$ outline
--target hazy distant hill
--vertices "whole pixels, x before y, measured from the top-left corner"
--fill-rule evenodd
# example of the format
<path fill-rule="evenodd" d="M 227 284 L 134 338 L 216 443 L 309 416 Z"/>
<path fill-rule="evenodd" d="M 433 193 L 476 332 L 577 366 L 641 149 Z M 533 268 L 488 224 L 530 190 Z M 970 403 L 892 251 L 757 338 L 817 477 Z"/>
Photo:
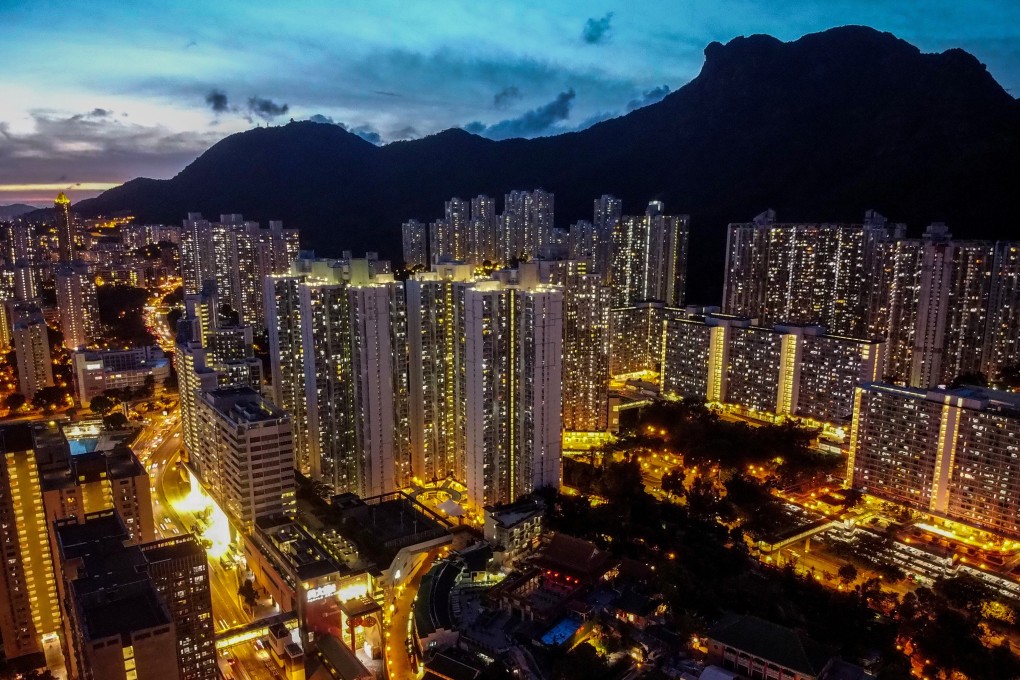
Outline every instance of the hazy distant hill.
<path fill-rule="evenodd" d="M 12 204 L 10 205 L 4 205 L 0 206 L 0 219 L 11 218 L 15 217 L 35 211 L 37 207 L 24 204 Z"/>
<path fill-rule="evenodd" d="M 648 199 L 664 200 L 669 211 L 692 215 L 692 253 L 689 300 L 713 302 L 719 293 L 726 222 L 747 220 L 769 206 L 783 219 L 860 220 L 869 207 L 919 230 L 932 220 L 945 220 L 957 235 L 973 237 L 1016 236 L 1016 219 L 1020 212 L 1020 106 L 973 56 L 959 49 L 928 55 L 892 35 L 861 27 L 844 27 L 809 35 L 788 44 L 762 34 L 709 45 L 701 74 L 660 102 L 580 132 L 530 140 L 491 141 L 455 128 L 423 139 L 376 147 L 336 126 L 304 122 L 244 132 L 220 141 L 171 180 L 137 179 L 76 206 L 85 213 L 131 210 L 143 221 L 179 222 L 188 211 L 239 212 L 257 220 L 280 219 L 302 230 L 304 243 L 324 255 L 372 249 L 399 260 L 399 224 L 407 218 L 435 219 L 447 198 L 487 193 L 499 199 L 509 189 L 542 187 L 555 193 L 558 227 L 591 216 L 592 200 L 605 192 L 623 198 L 625 212 L 641 213 Z"/>

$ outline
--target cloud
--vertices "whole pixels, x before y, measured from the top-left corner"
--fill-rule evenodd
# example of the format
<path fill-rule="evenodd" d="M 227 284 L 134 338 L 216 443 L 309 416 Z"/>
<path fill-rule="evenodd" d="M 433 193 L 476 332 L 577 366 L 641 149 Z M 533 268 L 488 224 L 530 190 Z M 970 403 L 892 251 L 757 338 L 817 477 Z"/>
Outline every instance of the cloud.
<path fill-rule="evenodd" d="M 670 88 L 666 85 L 662 85 L 643 92 L 641 97 L 631 100 L 627 105 L 626 110 L 629 112 L 657 102 L 661 100 L 670 93 Z"/>
<path fill-rule="evenodd" d="M 265 120 L 270 120 L 278 116 L 285 114 L 289 111 L 289 105 L 285 103 L 279 104 L 269 99 L 255 96 L 248 98 L 248 112 Z"/>
<path fill-rule="evenodd" d="M 382 137 L 379 132 L 375 130 L 369 125 L 365 124 L 350 129 L 350 132 L 371 143 L 379 146 L 382 142 Z"/>
<path fill-rule="evenodd" d="M 221 138 L 222 134 L 205 131 L 173 132 L 161 126 L 140 125 L 118 116 L 91 111 L 70 116 L 45 110 L 30 111 L 32 129 L 25 132 L 14 132 L 0 122 L 0 137 L 5 141 L 0 146 L 0 184 L 53 182 L 54 176 L 65 177 L 69 183 L 87 182 L 122 182 L 137 176 L 170 177 Z"/>
<path fill-rule="evenodd" d="M 472 122 L 462 127 L 467 131 L 485 136 L 491 139 L 497 140 L 521 137 L 533 137 L 549 131 L 557 123 L 568 118 L 571 110 L 572 103 L 576 95 L 572 88 L 557 95 L 554 100 L 537 108 L 528 111 L 516 118 L 508 119 L 496 123 L 490 126 L 486 126 L 479 122 Z"/>
<path fill-rule="evenodd" d="M 518 100 L 523 96 L 519 88 L 515 86 L 507 86 L 497 93 L 493 99 L 493 104 L 496 109 L 504 109 L 514 101 Z"/>
<path fill-rule="evenodd" d="M 217 89 L 214 89 L 205 96 L 205 102 L 215 113 L 220 113 L 228 111 L 229 107 L 228 98 L 225 92 Z"/>
<path fill-rule="evenodd" d="M 611 24 L 614 14 L 613 12 L 609 12 L 601 18 L 588 18 L 582 31 L 582 40 L 588 44 L 601 44 L 607 42 L 611 36 Z"/>
<path fill-rule="evenodd" d="M 309 121 L 322 124 L 338 124 L 330 117 L 326 116 L 322 114 L 314 114 L 308 118 Z M 347 127 L 340 124 L 343 127 Z"/>
<path fill-rule="evenodd" d="M 389 135 L 389 138 L 394 141 L 399 140 L 406 140 L 419 138 L 420 134 L 415 127 L 408 125 L 392 131 Z"/>

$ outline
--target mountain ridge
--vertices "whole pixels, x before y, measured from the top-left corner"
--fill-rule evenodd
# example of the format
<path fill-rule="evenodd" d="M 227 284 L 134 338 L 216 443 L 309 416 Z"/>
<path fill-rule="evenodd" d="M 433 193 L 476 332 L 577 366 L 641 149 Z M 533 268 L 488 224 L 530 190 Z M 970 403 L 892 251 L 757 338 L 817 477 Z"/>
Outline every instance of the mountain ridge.
<path fill-rule="evenodd" d="M 492 141 L 454 127 L 420 139 L 375 146 L 337 126 L 307 121 L 238 133 L 218 142 L 170 180 L 136 179 L 74 207 L 85 215 L 130 210 L 141 221 L 179 222 L 189 210 L 217 214 L 237 211 L 258 220 L 279 219 L 302 230 L 303 243 L 326 256 L 345 250 L 375 250 L 399 260 L 399 223 L 412 217 L 428 221 L 440 217 L 444 200 L 486 193 L 499 199 L 509 190 L 542 187 L 556 194 L 557 227 L 591 217 L 592 200 L 607 192 L 622 198 L 626 214 L 640 214 L 648 200 L 664 200 L 668 211 L 692 215 L 690 301 L 713 302 L 720 288 L 726 222 L 746 220 L 770 206 L 785 220 L 858 221 L 870 207 L 918 231 L 931 221 L 945 220 L 959 236 L 995 238 L 1008 234 L 1008 220 L 1020 210 L 1014 179 L 1020 176 L 1020 104 L 1003 90 L 976 58 L 958 48 L 931 55 L 892 35 L 864 27 L 842 27 L 784 42 L 770 36 L 754 35 L 707 45 L 702 72 L 659 102 L 583 130 L 548 137 Z"/>

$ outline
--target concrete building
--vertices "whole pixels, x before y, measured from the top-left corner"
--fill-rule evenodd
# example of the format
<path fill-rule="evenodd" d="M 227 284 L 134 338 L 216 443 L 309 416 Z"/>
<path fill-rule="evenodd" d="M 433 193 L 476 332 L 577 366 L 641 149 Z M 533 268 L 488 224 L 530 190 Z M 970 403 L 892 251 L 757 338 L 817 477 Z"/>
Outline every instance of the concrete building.
<path fill-rule="evenodd" d="M 402 249 L 405 268 L 409 270 L 416 269 L 426 269 L 429 263 L 428 249 L 429 241 L 427 224 L 412 218 L 402 224 Z"/>
<path fill-rule="evenodd" d="M 771 328 L 756 326 L 751 319 L 713 313 L 701 315 L 692 311 L 685 317 L 677 316 L 666 319 L 662 364 L 662 394 L 672 397 L 687 397 L 714 402 L 733 404 L 750 411 L 766 414 L 796 416 L 835 426 L 849 424 L 854 402 L 854 391 L 858 385 L 876 380 L 880 375 L 883 347 L 881 342 L 828 335 L 818 326 L 777 325 Z"/>
<path fill-rule="evenodd" d="M 197 411 L 201 394 L 216 387 L 245 386 L 260 390 L 262 379 L 262 361 L 254 355 L 253 331 L 250 326 L 223 325 L 218 315 L 216 297 L 207 293 L 185 296 L 185 315 L 178 323 L 178 336 L 174 356 L 174 365 L 178 377 L 182 430 L 182 441 L 186 460 L 199 448 L 200 432 Z"/>
<path fill-rule="evenodd" d="M 887 363 L 884 374 L 893 380 L 920 387 L 949 384 L 959 376 L 981 372 L 994 381 L 1004 368 L 1020 362 L 1020 327 L 1018 323 L 1020 247 L 1016 242 L 955 241 L 944 224 L 929 225 L 921 239 L 904 239 L 880 246 L 875 267 L 876 290 L 871 323 L 874 334 L 888 337 Z"/>
<path fill-rule="evenodd" d="M 185 294 L 198 294 L 204 290 L 209 281 L 215 282 L 215 292 L 220 303 L 228 305 L 238 313 L 240 323 L 260 328 L 265 327 L 264 282 L 265 276 L 287 273 L 299 252 L 298 230 L 283 228 L 282 222 L 270 221 L 268 229 L 262 229 L 257 222 L 246 221 L 238 214 L 221 215 L 219 223 L 211 223 L 198 213 L 190 213 L 184 222 L 181 240 L 181 267 Z"/>
<path fill-rule="evenodd" d="M 609 349 L 610 339 L 610 288 L 604 284 L 602 276 L 596 273 L 583 273 L 580 268 L 573 267 L 562 279 L 555 278 L 550 282 L 563 286 L 563 324 L 562 411 L 563 429 L 568 431 L 599 432 L 607 430 L 609 401 L 608 386 L 610 371 Z"/>
<path fill-rule="evenodd" d="M 432 271 L 417 274 L 406 282 L 408 338 L 410 360 L 408 365 L 410 438 L 413 475 L 422 481 L 441 480 L 451 475 L 458 476 L 464 468 L 464 417 L 462 393 L 465 388 L 463 366 L 465 336 L 460 332 L 464 294 L 473 279 L 472 269 L 469 265 L 446 264 L 433 266 Z"/>
<path fill-rule="evenodd" d="M 173 617 L 147 569 L 146 559 L 139 547 L 124 545 L 117 513 L 109 511 L 56 522 L 54 526 L 55 539 L 54 558 L 60 565 L 62 597 L 67 647 L 65 655 L 71 676 L 83 680 L 130 680 L 134 679 L 177 680 L 183 677 L 179 663 L 177 631 Z M 190 674 L 186 677 L 209 679 L 216 677 L 214 667 L 212 674 Z"/>
<path fill-rule="evenodd" d="M 82 262 L 70 262 L 57 266 L 54 270 L 58 308 L 60 316 L 60 328 L 64 338 L 64 346 L 72 350 L 87 347 L 101 335 L 101 330 L 95 281 L 86 264 Z"/>
<path fill-rule="evenodd" d="M 54 205 L 58 250 L 58 262 L 69 263 L 75 260 L 76 250 L 74 222 L 70 209 L 70 199 L 61 191 L 55 199 Z"/>
<path fill-rule="evenodd" d="M 351 258 L 348 252 L 341 260 L 298 259 L 289 275 L 266 278 L 267 317 L 271 323 L 270 343 L 274 399 L 295 418 L 297 469 L 325 482 L 337 492 L 361 493 L 391 491 L 410 478 L 407 426 L 407 350 L 403 284 L 394 281 L 389 264 L 372 254 L 365 258 Z"/>
<path fill-rule="evenodd" d="M 778 223 L 774 212 L 769 211 L 758 216 L 750 223 L 730 224 L 727 241 L 725 280 L 722 311 L 728 314 L 758 319 L 764 325 L 787 323 L 824 325 L 831 333 L 852 337 L 862 337 L 866 334 L 870 295 L 871 270 L 875 251 L 880 242 L 902 234 L 902 226 L 888 226 L 885 218 L 872 211 L 866 213 L 864 224 Z"/>
<path fill-rule="evenodd" d="M 168 376 L 170 371 L 170 361 L 157 345 L 126 350 L 89 350 L 77 351 L 72 354 L 72 364 L 75 389 L 81 406 L 87 408 L 93 398 L 107 390 L 144 388 L 147 382 L 158 388 Z"/>
<path fill-rule="evenodd" d="M 194 535 L 188 534 L 144 544 L 139 547 L 146 561 L 146 570 L 157 592 L 165 604 L 175 625 L 177 644 L 177 660 L 180 680 L 214 680 L 217 676 L 215 637 L 207 558 L 205 550 Z"/>
<path fill-rule="evenodd" d="M 1015 539 L 1020 537 L 1020 465 L 1016 456 L 1016 442 L 1020 436 L 1020 399 L 1015 394 L 973 387 L 925 390 L 874 383 L 863 385 L 857 392 L 847 476 L 854 487 L 879 497 L 937 517 L 946 518 Z"/>
<path fill-rule="evenodd" d="M 610 278 L 613 292 L 613 306 L 625 307 L 641 301 L 655 300 L 673 306 L 682 304 L 685 289 L 689 231 L 689 215 L 664 215 L 664 204 L 652 200 L 643 216 L 627 216 L 622 218 L 613 231 L 613 246 Z"/>
<path fill-rule="evenodd" d="M 608 194 L 594 200 L 593 215 L 593 225 L 595 233 L 595 254 L 593 271 L 602 275 L 604 281 L 609 281 L 612 263 L 613 245 L 613 235 L 622 218 L 622 200 Z"/>
<path fill-rule="evenodd" d="M 50 545 L 32 429 L 27 423 L 0 427 L 0 444 L 3 454 L 3 463 L 0 467 L 0 532 L 5 558 L 0 574 L 0 630 L 5 658 L 9 660 L 40 653 L 44 636 L 51 637 L 60 631 L 61 619 L 50 549 Z"/>
<path fill-rule="evenodd" d="M 124 522 L 128 540 L 135 544 L 155 540 L 155 529 L 148 473 L 137 457 L 127 446 L 119 445 L 109 450 L 97 450 L 74 454 L 62 438 L 49 447 L 48 461 L 40 472 L 41 495 L 48 522 L 69 517 L 81 517 L 86 514 L 110 509 L 115 510 Z"/>
<path fill-rule="evenodd" d="M 17 360 L 18 391 L 30 401 L 41 388 L 54 385 L 48 328 L 42 313 L 35 301 L 28 302 L 9 302 L 6 306 L 11 323 L 11 344 L 14 349 Z"/>
<path fill-rule="evenodd" d="M 544 486 L 558 487 L 560 480 L 563 294 L 561 289 L 534 281 L 509 279 L 478 282 L 465 291 L 463 320 L 464 346 L 464 406 L 466 485 L 472 501 L 479 505 L 513 501 Z"/>
<path fill-rule="evenodd" d="M 361 281 L 353 280 L 347 294 L 350 313 L 352 374 L 354 381 L 354 397 L 357 462 L 356 491 L 361 497 L 375 496 L 402 488 L 412 482 L 408 390 L 408 355 L 406 302 L 403 283 L 394 281 L 391 274 Z"/>
<path fill-rule="evenodd" d="M 563 324 L 563 288 L 542 282 L 538 263 L 498 272 L 493 279 L 472 279 L 470 267 L 459 265 L 435 265 L 432 272 L 419 274 L 407 282 L 410 419 L 412 475 L 424 481 L 452 476 L 467 483 L 469 495 L 478 504 L 508 501 L 543 485 L 559 485 L 561 411 L 557 405 L 561 397 Z"/>
<path fill-rule="evenodd" d="M 611 340 L 610 341 L 610 374 L 615 377 L 641 377 L 657 383 L 660 370 L 664 337 L 664 323 L 666 319 L 683 315 L 683 310 L 657 301 L 647 301 L 620 308 L 614 308 L 609 311 Z"/>
<path fill-rule="evenodd" d="M 251 387 L 224 387 L 205 392 L 198 398 L 197 413 L 200 435 L 198 448 L 190 458 L 190 466 L 208 491 L 240 526 L 249 529 L 258 517 L 293 513 L 295 501 L 292 423 L 289 415 L 263 398 Z"/>

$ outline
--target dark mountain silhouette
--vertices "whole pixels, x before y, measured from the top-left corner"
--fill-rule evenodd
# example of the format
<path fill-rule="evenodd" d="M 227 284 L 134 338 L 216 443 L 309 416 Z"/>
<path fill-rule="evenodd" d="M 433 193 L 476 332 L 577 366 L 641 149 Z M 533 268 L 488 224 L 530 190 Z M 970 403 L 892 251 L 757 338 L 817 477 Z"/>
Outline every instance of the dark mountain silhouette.
<path fill-rule="evenodd" d="M 34 206 L 18 203 L 20 204 L 0 205 L 0 218 L 12 218 L 27 214 L 38 210 L 38 208 Z"/>
<path fill-rule="evenodd" d="M 304 122 L 236 134 L 218 143 L 171 180 L 137 179 L 76 206 L 85 214 L 129 210 L 145 221 L 178 222 L 188 211 L 239 212 L 258 220 L 277 218 L 302 229 L 304 243 L 323 255 L 370 249 L 399 260 L 399 224 L 407 218 L 434 219 L 441 214 L 444 199 L 486 193 L 499 199 L 509 189 L 542 187 L 555 193 L 557 226 L 591 216 L 592 200 L 605 192 L 621 197 L 627 213 L 641 213 L 648 199 L 664 200 L 668 211 L 692 215 L 692 232 L 689 301 L 716 301 L 720 287 L 726 223 L 747 220 L 770 206 L 785 220 L 860 220 L 870 207 L 918 231 L 931 221 L 945 220 L 957 236 L 980 238 L 1015 237 L 1015 221 L 1020 212 L 1020 103 L 1007 94 L 972 55 L 957 49 L 929 55 L 892 35 L 861 27 L 843 27 L 805 36 L 788 44 L 762 34 L 707 46 L 705 66 L 696 78 L 660 102 L 580 132 L 529 140 L 491 141 L 454 128 L 422 139 L 376 147 L 336 126 Z"/>

